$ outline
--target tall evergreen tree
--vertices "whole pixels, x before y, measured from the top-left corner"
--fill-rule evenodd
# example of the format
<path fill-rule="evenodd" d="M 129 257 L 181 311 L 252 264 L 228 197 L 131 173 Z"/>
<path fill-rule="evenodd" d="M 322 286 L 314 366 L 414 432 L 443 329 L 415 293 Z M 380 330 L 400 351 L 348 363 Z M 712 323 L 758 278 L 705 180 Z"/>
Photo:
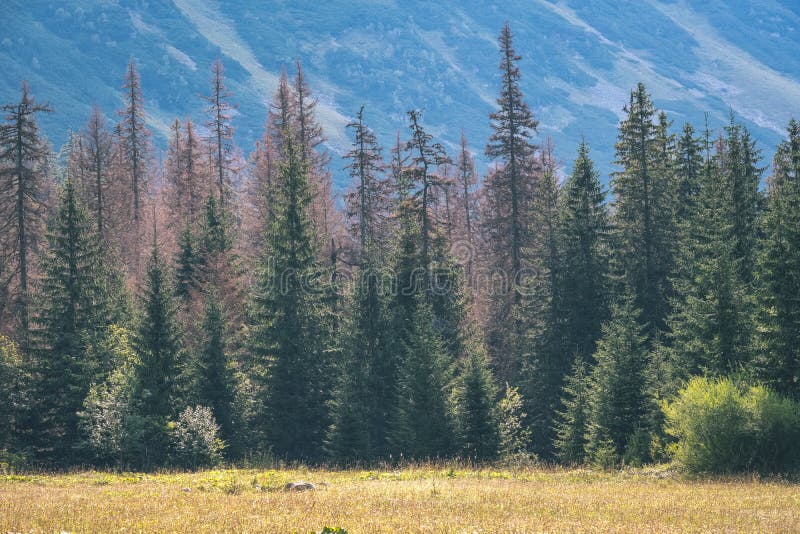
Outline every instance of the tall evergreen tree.
<path fill-rule="evenodd" d="M 563 410 L 559 412 L 555 427 L 556 439 L 554 443 L 558 458 L 562 462 L 569 465 L 580 464 L 584 462 L 587 443 L 586 439 L 589 415 L 589 369 L 582 356 L 578 356 L 573 363 L 572 372 L 568 377 L 564 385 L 562 399 Z"/>
<path fill-rule="evenodd" d="M 329 395 L 329 352 L 332 348 L 329 332 L 329 317 L 322 299 L 326 289 L 315 253 L 308 210 L 312 197 L 305 167 L 302 163 L 295 135 L 288 127 L 283 136 L 283 153 L 278 186 L 276 214 L 268 233 L 267 245 L 252 306 L 251 325 L 251 351 L 259 362 L 266 367 L 267 380 L 265 394 L 266 433 L 275 453 L 293 459 L 313 460 L 320 457 L 324 434 L 329 425 L 326 405 Z"/>
<path fill-rule="evenodd" d="M 461 447 L 461 452 L 468 457 L 478 460 L 491 460 L 497 456 L 500 446 L 498 412 L 496 402 L 497 391 L 482 342 L 473 340 L 461 362 L 455 389 L 454 410 L 457 439 Z"/>
<path fill-rule="evenodd" d="M 10 285 L 16 281 L 18 285 L 14 302 L 14 314 L 18 319 L 21 340 L 26 341 L 29 328 L 29 269 L 30 253 L 37 234 L 40 209 L 42 179 L 41 166 L 45 160 L 48 151 L 40 139 L 35 117 L 39 113 L 48 113 L 53 111 L 48 105 L 39 104 L 30 96 L 27 84 L 23 82 L 21 87 L 22 95 L 19 103 L 2 105 L 5 122 L 0 125 L 0 161 L 8 163 L 0 167 L 0 175 L 4 179 L 0 184 L 0 226 L 3 235 L 1 243 L 4 257 L 0 258 L 0 286 L 3 294 L 13 294 Z M 0 301 L 0 311 L 9 303 Z"/>
<path fill-rule="evenodd" d="M 48 237 L 50 247 L 43 263 L 43 274 L 38 294 L 39 308 L 36 315 L 34 333 L 36 355 L 34 368 L 35 414 L 40 432 L 36 443 L 42 458 L 69 463 L 81 458 L 76 448 L 79 442 L 78 414 L 100 362 L 90 361 L 90 346 L 98 340 L 110 320 L 108 302 L 107 281 L 102 278 L 106 270 L 93 223 L 79 200 L 72 180 L 68 180 L 64 187 L 57 215 Z"/>
<path fill-rule="evenodd" d="M 145 424 L 143 435 L 144 450 L 143 467 L 164 465 L 168 442 L 168 420 L 179 412 L 179 379 L 183 366 L 180 335 L 173 298 L 174 292 L 167 268 L 161 257 L 158 243 L 154 232 L 152 249 L 148 262 L 145 282 L 141 297 L 141 315 L 133 343 L 134 348 L 141 362 L 137 369 L 137 398 Z"/>
<path fill-rule="evenodd" d="M 520 296 L 515 286 L 520 283 L 523 269 L 529 267 L 525 257 L 525 249 L 531 245 L 532 206 L 534 190 L 533 158 L 536 147 L 531 140 L 537 130 L 538 124 L 523 97 L 520 87 L 520 72 L 517 65 L 521 57 L 514 51 L 510 27 L 506 23 L 499 37 L 500 52 L 501 91 L 497 101 L 499 110 L 490 115 L 493 132 L 485 151 L 500 164 L 485 182 L 485 207 L 482 216 L 486 241 L 489 245 L 489 268 L 504 277 L 503 287 L 493 289 L 494 296 L 490 305 L 490 319 L 487 339 L 490 356 L 501 380 L 516 380 L 521 360 L 513 346 L 520 329 L 512 317 Z"/>
<path fill-rule="evenodd" d="M 235 442 L 235 400 L 236 384 L 228 337 L 228 328 L 226 314 L 217 291 L 213 288 L 206 291 L 201 348 L 197 363 L 197 399 L 199 404 L 209 408 L 220 428 L 220 436 L 228 445 Z"/>
<path fill-rule="evenodd" d="M 421 459 L 439 457 L 452 453 L 452 422 L 447 403 L 448 395 L 446 389 L 450 384 L 448 357 L 441 337 L 433 327 L 433 311 L 421 294 L 417 299 L 417 305 L 398 371 L 397 398 L 389 438 L 392 451 L 405 457 Z"/>
<path fill-rule="evenodd" d="M 602 323 L 608 318 L 609 282 L 609 222 L 604 191 L 589 154 L 589 146 L 582 141 L 571 175 L 565 183 L 561 197 L 562 201 L 559 225 L 563 262 L 560 274 L 561 299 L 560 307 L 563 323 L 563 346 L 565 351 L 587 359 L 593 354 Z"/>
<path fill-rule="evenodd" d="M 768 210 L 764 218 L 763 229 L 765 237 L 758 260 L 758 300 L 759 304 L 758 327 L 758 353 L 757 368 L 761 377 L 778 391 L 796 399 L 800 399 L 800 303 L 797 298 L 800 293 L 800 124 L 793 119 L 788 126 L 788 138 L 779 145 L 773 164 L 774 172 L 768 186 Z"/>
<path fill-rule="evenodd" d="M 707 161 L 700 179 L 700 189 L 688 228 L 680 244 L 679 275 L 673 283 L 677 294 L 673 312 L 668 321 L 673 373 L 678 380 L 700 373 L 718 375 L 735 371 L 746 361 L 749 342 L 748 298 L 739 274 L 734 225 L 735 208 L 732 191 L 720 173 L 714 161 Z"/>
<path fill-rule="evenodd" d="M 743 282 L 752 283 L 755 267 L 756 248 L 758 237 L 758 221 L 763 202 L 759 187 L 763 169 L 759 167 L 760 153 L 746 128 L 736 122 L 732 113 L 729 125 L 725 129 L 724 148 L 719 163 L 731 195 L 733 207 L 732 234 L 735 248 L 734 255 L 738 262 L 738 272 Z"/>
<path fill-rule="evenodd" d="M 533 273 L 520 283 L 518 303 L 511 315 L 518 330 L 515 351 L 523 358 L 519 380 L 527 402 L 526 409 L 533 436 L 533 451 L 540 455 L 548 456 L 552 454 L 553 432 L 553 420 L 558 404 L 562 381 L 570 367 L 570 353 L 564 351 L 562 344 L 561 292 L 559 280 L 561 269 L 561 259 L 558 212 L 559 190 L 556 174 L 556 166 L 549 138 L 541 156 L 540 164 L 542 173 L 536 184 L 534 203 L 535 215 L 532 219 L 535 223 L 536 230 L 526 251 Z"/>
<path fill-rule="evenodd" d="M 357 115 L 357 120 L 349 125 L 354 134 L 353 146 L 346 156 L 351 162 L 348 167 L 356 185 L 347 198 L 351 237 L 358 242 L 358 269 L 344 334 L 342 367 L 332 414 L 333 424 L 328 440 L 328 449 L 338 460 L 379 457 L 385 453 L 389 411 L 393 401 L 396 364 L 389 349 L 389 326 L 382 292 L 384 247 L 381 238 L 385 236 L 385 218 L 389 203 L 388 185 L 382 178 L 383 166 L 380 147 L 372 131 L 363 123 L 363 107 Z"/>
<path fill-rule="evenodd" d="M 662 328 L 668 310 L 669 280 L 672 267 L 671 262 L 672 212 L 670 191 L 671 176 L 666 173 L 669 167 L 665 159 L 668 155 L 668 138 L 664 121 L 656 122 L 656 111 L 644 86 L 641 82 L 631 93 L 630 102 L 624 109 L 628 116 L 621 122 L 616 149 L 616 163 L 623 169 L 612 174 L 612 182 L 615 198 L 615 227 L 618 241 L 617 266 L 625 281 L 634 291 L 637 305 L 642 311 L 642 319 L 649 328 Z"/>
<path fill-rule="evenodd" d="M 616 462 L 639 463 L 648 459 L 649 440 L 648 436 L 650 416 L 653 408 L 648 395 L 646 372 L 648 357 L 646 346 L 647 336 L 639 321 L 639 311 L 634 307 L 633 296 L 629 294 L 624 300 L 613 307 L 610 321 L 603 326 L 603 331 L 595 356 L 596 364 L 592 370 L 590 382 L 587 451 L 594 460 L 605 462 L 609 460 Z"/>
<path fill-rule="evenodd" d="M 120 124 L 126 165 L 129 175 L 132 199 L 132 214 L 134 222 L 140 220 L 141 198 L 146 186 L 146 181 L 150 147 L 149 141 L 150 133 L 146 126 L 146 117 L 140 79 L 134 59 L 131 59 L 127 67 L 123 89 L 126 89 L 125 107 L 117 113 L 121 116 Z"/>

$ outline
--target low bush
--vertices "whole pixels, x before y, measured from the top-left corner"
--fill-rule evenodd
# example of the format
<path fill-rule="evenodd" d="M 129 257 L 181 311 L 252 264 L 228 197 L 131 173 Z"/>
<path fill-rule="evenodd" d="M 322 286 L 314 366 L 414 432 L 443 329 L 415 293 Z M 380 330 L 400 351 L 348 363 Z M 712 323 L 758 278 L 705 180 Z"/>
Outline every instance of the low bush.
<path fill-rule="evenodd" d="M 755 472 L 770 474 L 793 472 L 800 468 L 800 404 L 783 397 L 763 386 L 742 386 L 727 378 L 715 380 L 697 377 L 691 380 L 674 402 L 665 405 L 666 429 L 676 440 L 671 449 L 674 459 L 691 473 L 722 473 Z"/>
<path fill-rule="evenodd" d="M 222 460 L 222 452 L 225 445 L 219 437 L 219 428 L 210 409 L 203 406 L 187 407 L 179 416 L 177 421 L 171 425 L 171 448 L 174 463 L 181 467 L 194 469 L 204 467 L 212 467 L 218 465 Z"/>

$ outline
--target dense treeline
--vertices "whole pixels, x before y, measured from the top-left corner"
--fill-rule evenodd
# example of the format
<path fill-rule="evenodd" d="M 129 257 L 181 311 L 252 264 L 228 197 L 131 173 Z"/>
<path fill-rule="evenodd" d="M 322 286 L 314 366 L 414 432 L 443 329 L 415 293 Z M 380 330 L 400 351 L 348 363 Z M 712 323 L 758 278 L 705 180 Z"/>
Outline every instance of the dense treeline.
<path fill-rule="evenodd" d="M 500 34 L 500 90 L 485 153 L 494 162 L 480 181 L 466 137 L 456 154 L 448 154 L 425 127 L 421 111 L 412 110 L 393 147 L 380 147 L 363 107 L 348 126 L 353 144 L 345 156 L 352 183 L 340 203 L 332 195 L 330 165 L 310 88 L 298 63 L 292 80 L 284 71 L 267 117 L 265 132 L 246 160 L 234 142 L 233 109 L 221 62 L 213 64 L 204 126 L 175 119 L 162 163 L 156 164 L 137 67 L 132 60 L 124 76 L 124 105 L 112 127 L 98 108 L 58 153 L 52 153 L 37 130 L 35 115 L 53 110 L 36 102 L 23 83 L 20 102 L 5 105 L 0 139 L 0 461 L 36 465 L 197 466 L 270 456 L 291 461 L 361 463 L 392 459 L 533 457 L 566 463 L 635 464 L 663 460 L 676 438 L 680 458 L 698 461 L 688 442 L 702 433 L 690 419 L 721 394 L 761 424 L 800 399 L 800 125 L 793 120 L 773 159 L 773 172 L 762 189 L 762 152 L 736 117 L 719 133 L 685 124 L 678 131 L 641 84 L 632 90 L 617 137 L 615 166 L 607 191 L 592 163 L 590 146 L 581 142 L 570 175 L 562 179 L 551 142 L 537 142 L 538 124 L 520 89 L 519 59 L 507 25 Z M 750 464 L 721 467 L 782 469 L 788 463 L 750 457 Z M 750 396 L 779 409 L 755 413 Z"/>

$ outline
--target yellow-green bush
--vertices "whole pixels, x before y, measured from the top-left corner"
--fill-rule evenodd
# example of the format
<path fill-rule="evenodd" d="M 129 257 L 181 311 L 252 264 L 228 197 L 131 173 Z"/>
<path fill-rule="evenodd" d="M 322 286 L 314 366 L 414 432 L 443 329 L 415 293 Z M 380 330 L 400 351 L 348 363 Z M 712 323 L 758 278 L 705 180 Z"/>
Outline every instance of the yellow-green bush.
<path fill-rule="evenodd" d="M 783 397 L 763 386 L 742 386 L 727 378 L 715 380 L 698 377 L 691 380 L 675 401 L 665 406 L 667 432 L 678 440 L 672 447 L 674 459 L 692 473 L 730 473 L 752 471 L 770 474 L 795 471 L 800 467 L 800 404 Z"/>

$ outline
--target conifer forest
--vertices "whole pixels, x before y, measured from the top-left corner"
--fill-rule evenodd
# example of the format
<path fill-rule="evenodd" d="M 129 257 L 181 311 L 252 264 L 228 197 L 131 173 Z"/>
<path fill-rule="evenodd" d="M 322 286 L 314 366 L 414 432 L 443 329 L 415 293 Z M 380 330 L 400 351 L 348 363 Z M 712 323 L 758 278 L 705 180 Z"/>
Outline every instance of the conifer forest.
<path fill-rule="evenodd" d="M 299 61 L 284 68 L 255 146 L 237 144 L 237 94 L 228 88 L 224 60 L 200 67 L 208 70 L 208 86 L 195 88 L 201 123 L 175 117 L 165 147 L 154 140 L 136 59 L 119 66 L 120 109 L 95 108 L 61 148 L 52 146 L 36 124 L 58 111 L 38 89 L 21 81 L 17 99 L 1 103 L 0 132 L 0 465 L 15 470 L 87 468 L 149 471 L 277 462 L 287 465 L 374 466 L 431 461 L 510 462 L 614 468 L 674 462 L 691 472 L 789 474 L 800 471 L 800 123 L 791 119 L 778 146 L 761 146 L 733 112 L 724 128 L 677 122 L 658 107 L 645 84 L 630 87 L 621 109 L 610 176 L 602 176 L 588 142 L 558 147 L 540 131 L 537 109 L 526 98 L 512 24 L 498 29 L 494 111 L 481 119 L 492 128 L 488 139 L 461 138 L 460 147 L 446 149 L 420 108 L 398 118 L 394 143 L 380 146 L 369 107 L 351 110 L 344 165 L 331 155 L 318 113 L 315 89 Z M 335 172 L 350 176 L 346 191 L 332 185 Z"/>

